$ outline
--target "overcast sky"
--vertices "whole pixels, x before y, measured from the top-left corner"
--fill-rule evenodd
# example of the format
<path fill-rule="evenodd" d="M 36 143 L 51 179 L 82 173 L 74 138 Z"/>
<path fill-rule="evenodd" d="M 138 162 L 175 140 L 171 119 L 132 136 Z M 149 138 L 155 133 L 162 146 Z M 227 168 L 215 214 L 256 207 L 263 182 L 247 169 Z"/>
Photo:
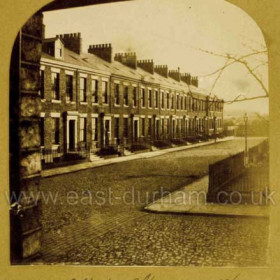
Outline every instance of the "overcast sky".
<path fill-rule="evenodd" d="M 265 44 L 261 31 L 256 24 L 245 12 L 223 0 L 137 0 L 133 1 L 91 6 L 44 13 L 44 22 L 46 26 L 46 37 L 52 37 L 57 34 L 81 32 L 84 52 L 86 52 L 89 44 L 112 43 L 113 52 L 136 51 L 138 59 L 154 59 L 156 64 L 167 64 L 171 70 L 180 67 L 181 72 L 189 72 L 195 76 L 199 76 L 199 84 L 210 91 L 216 76 L 204 76 L 225 65 L 225 59 L 201 52 L 198 48 L 223 54 L 243 55 L 263 48 Z M 265 94 L 243 65 L 237 64 L 224 71 L 214 89 L 214 93 L 225 100 L 231 100 L 241 93 L 249 97 Z M 240 102 L 226 106 L 226 110 L 256 111 L 262 113 L 268 113 L 268 99 L 260 99 L 255 101 Z M 259 55 L 251 58 L 248 62 L 254 67 L 267 60 L 266 55 Z M 267 65 L 256 68 L 258 73 L 267 88 Z"/>

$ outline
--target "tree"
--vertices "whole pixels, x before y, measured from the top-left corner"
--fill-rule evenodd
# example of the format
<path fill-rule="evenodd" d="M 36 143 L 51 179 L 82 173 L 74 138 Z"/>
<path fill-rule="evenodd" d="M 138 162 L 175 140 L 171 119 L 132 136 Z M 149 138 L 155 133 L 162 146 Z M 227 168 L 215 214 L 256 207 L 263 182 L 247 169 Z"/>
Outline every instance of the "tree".
<path fill-rule="evenodd" d="M 228 69 L 231 66 L 235 64 L 240 64 L 246 69 L 253 79 L 257 82 L 260 87 L 262 94 L 251 97 L 247 97 L 243 94 L 239 94 L 232 100 L 228 100 L 224 103 L 231 104 L 235 102 L 240 102 L 249 100 L 253 100 L 263 98 L 268 98 L 269 94 L 268 90 L 261 77 L 256 71 L 258 69 L 263 66 L 268 64 L 267 60 L 260 60 L 258 64 L 252 66 L 248 60 L 253 57 L 257 57 L 264 54 L 267 54 L 267 50 L 265 46 L 261 46 L 260 50 L 256 50 L 251 48 L 251 52 L 250 52 L 245 55 L 240 56 L 227 53 L 228 54 L 221 54 L 206 50 L 198 48 L 199 51 L 215 56 L 220 57 L 225 59 L 225 62 L 223 66 L 211 73 L 204 76 L 204 77 L 216 75 L 215 79 L 209 93 L 209 96 L 213 95 L 213 91 L 216 85 L 220 79 L 224 71 Z"/>

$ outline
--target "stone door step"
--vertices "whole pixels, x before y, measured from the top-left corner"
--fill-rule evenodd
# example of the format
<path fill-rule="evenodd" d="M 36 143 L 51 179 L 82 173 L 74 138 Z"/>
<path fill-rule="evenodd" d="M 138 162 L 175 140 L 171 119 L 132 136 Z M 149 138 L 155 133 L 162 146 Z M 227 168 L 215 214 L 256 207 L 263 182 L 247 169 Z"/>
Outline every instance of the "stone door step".
<path fill-rule="evenodd" d="M 100 157 L 95 154 L 91 154 L 90 156 L 90 160 L 91 162 L 102 161 L 105 159 L 101 157 Z"/>
<path fill-rule="evenodd" d="M 124 155 L 127 156 L 135 154 L 134 153 L 126 149 L 124 149 Z"/>

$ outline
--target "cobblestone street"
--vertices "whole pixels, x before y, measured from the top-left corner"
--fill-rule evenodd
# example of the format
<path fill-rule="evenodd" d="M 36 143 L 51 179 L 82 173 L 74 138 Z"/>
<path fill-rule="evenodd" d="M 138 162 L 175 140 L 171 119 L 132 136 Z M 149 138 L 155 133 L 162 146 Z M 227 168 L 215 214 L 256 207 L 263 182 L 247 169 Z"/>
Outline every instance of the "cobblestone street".
<path fill-rule="evenodd" d="M 42 260 L 46 263 L 55 263 L 60 262 L 99 265 L 162 265 L 227 266 L 266 266 L 269 220 L 264 218 L 255 218 L 215 216 L 158 214 L 143 212 L 143 207 L 166 192 L 174 191 L 198 178 L 207 174 L 209 164 L 241 150 L 244 144 L 243 138 L 230 141 L 165 155 L 154 158 L 131 161 L 42 179 L 41 190 L 45 193 L 57 194 L 57 200 L 55 204 L 49 203 L 43 203 L 42 223 L 43 227 L 43 251 Z M 69 205 L 66 201 L 66 192 L 76 192 L 80 194 L 78 203 Z M 262 140 L 256 139 L 250 139 L 249 144 L 253 146 Z M 94 197 L 93 203 L 84 203 L 90 194 Z"/>

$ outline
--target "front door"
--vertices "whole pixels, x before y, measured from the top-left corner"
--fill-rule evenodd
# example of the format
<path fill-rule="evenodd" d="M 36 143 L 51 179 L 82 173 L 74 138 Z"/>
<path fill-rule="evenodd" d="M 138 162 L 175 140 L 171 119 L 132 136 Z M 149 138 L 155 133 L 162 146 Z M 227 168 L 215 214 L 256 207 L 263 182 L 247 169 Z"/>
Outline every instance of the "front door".
<path fill-rule="evenodd" d="M 161 135 L 164 140 L 165 138 L 165 119 L 161 119 Z"/>
<path fill-rule="evenodd" d="M 134 129 L 133 133 L 134 139 L 136 142 L 138 139 L 138 120 L 134 120 Z"/>
<path fill-rule="evenodd" d="M 173 120 L 172 123 L 173 123 L 172 128 L 172 137 L 174 140 L 176 133 L 176 120 Z"/>
<path fill-rule="evenodd" d="M 71 151 L 75 150 L 75 120 L 69 120 L 69 150 Z"/>
<path fill-rule="evenodd" d="M 156 120 L 155 125 L 156 123 L 155 127 L 155 131 L 156 139 L 159 139 L 159 135 L 160 121 L 158 120 Z"/>
<path fill-rule="evenodd" d="M 110 142 L 110 135 L 111 133 L 110 128 L 111 124 L 110 126 L 110 120 L 105 120 L 104 125 L 104 138 L 105 146 L 109 146 Z"/>

